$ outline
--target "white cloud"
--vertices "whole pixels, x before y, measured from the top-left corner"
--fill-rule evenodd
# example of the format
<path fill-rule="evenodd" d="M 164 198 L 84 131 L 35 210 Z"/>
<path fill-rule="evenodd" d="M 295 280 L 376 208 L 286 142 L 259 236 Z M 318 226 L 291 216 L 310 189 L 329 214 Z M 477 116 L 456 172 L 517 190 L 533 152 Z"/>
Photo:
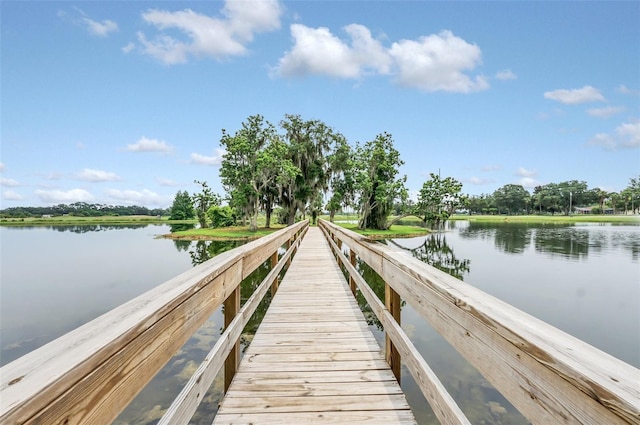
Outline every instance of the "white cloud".
<path fill-rule="evenodd" d="M 43 177 L 47 180 L 61 180 L 64 176 L 60 173 L 56 172 L 52 172 Z"/>
<path fill-rule="evenodd" d="M 207 156 L 196 153 L 192 153 L 190 156 L 190 163 L 196 164 L 214 166 L 220 165 L 224 155 L 225 151 L 222 149 L 216 149 L 216 155 L 212 156 Z"/>
<path fill-rule="evenodd" d="M 124 45 L 121 49 L 123 53 L 127 54 L 134 50 L 135 49 L 135 45 L 132 41 L 125 46 Z"/>
<path fill-rule="evenodd" d="M 4 163 L 0 163 L 0 172 L 3 172 L 5 168 L 5 164 Z"/>
<path fill-rule="evenodd" d="M 35 194 L 44 202 L 63 203 L 85 202 L 92 201 L 95 197 L 90 193 L 83 189 L 72 189 L 67 191 L 57 190 L 36 190 Z"/>
<path fill-rule="evenodd" d="M 20 185 L 20 183 L 13 179 L 2 177 L 0 179 L 0 186 L 13 187 L 21 186 Z"/>
<path fill-rule="evenodd" d="M 517 181 L 516 184 L 518 184 L 522 186 L 526 189 L 532 189 L 541 184 L 540 182 L 536 180 L 531 177 L 523 177 Z"/>
<path fill-rule="evenodd" d="M 138 32 L 138 39 L 144 53 L 157 59 L 166 64 L 186 63 L 189 57 L 212 57 L 218 59 L 245 54 L 247 50 L 245 44 L 251 42 L 256 33 L 271 31 L 279 28 L 282 8 L 278 0 L 269 0 L 257 1 L 249 3 L 237 0 L 227 0 L 222 11 L 224 18 L 220 19 L 197 13 L 189 9 L 173 12 L 151 9 L 141 15 L 143 20 L 160 30 L 175 29 L 183 33 L 186 37 L 181 40 L 165 34 L 161 34 L 149 41 L 143 32 Z"/>
<path fill-rule="evenodd" d="M 602 118 L 608 118 L 612 116 L 625 111 L 627 109 L 624 107 L 620 107 L 608 106 L 601 108 L 590 108 L 587 112 L 590 116 Z"/>
<path fill-rule="evenodd" d="M 368 28 L 358 24 L 353 24 L 343 27 L 350 40 L 344 42 L 327 28 L 312 28 L 299 24 L 293 24 L 290 28 L 294 43 L 293 47 L 279 61 L 271 74 L 286 77 L 293 77 L 309 75 L 324 75 L 341 78 L 356 79 L 368 74 L 381 75 L 393 75 L 396 82 L 404 86 L 418 88 L 425 91 L 445 91 L 465 93 L 487 89 L 489 85 L 484 76 L 471 76 L 467 73 L 480 65 L 482 53 L 479 47 L 456 36 L 450 31 L 443 31 L 438 34 L 421 37 L 417 40 L 402 40 L 392 43 L 391 48 L 385 48 L 380 41 L 373 38 Z"/>
<path fill-rule="evenodd" d="M 352 24 L 344 27 L 345 32 L 350 36 L 351 44 L 347 44 L 331 33 L 327 27 L 312 28 L 299 24 L 292 24 L 291 33 L 294 40 L 294 47 L 280 59 L 278 65 L 274 70 L 275 74 L 286 77 L 316 74 L 342 78 L 358 78 L 369 71 L 384 74 L 389 73 L 392 60 L 391 56 L 382 46 L 380 42 L 372 38 L 370 31 L 362 25 Z"/>
<path fill-rule="evenodd" d="M 601 146 L 608 150 L 612 150 L 616 148 L 616 142 L 612 136 L 608 134 L 604 133 L 598 133 L 589 140 L 588 145 Z"/>
<path fill-rule="evenodd" d="M 143 189 L 142 191 L 128 190 L 109 189 L 104 192 L 113 202 L 123 202 L 127 204 L 163 206 L 170 203 L 171 199 L 165 196 L 160 195 L 147 189 Z"/>
<path fill-rule="evenodd" d="M 122 179 L 114 173 L 105 171 L 85 168 L 76 175 L 78 179 L 92 182 L 96 182 L 117 181 Z"/>
<path fill-rule="evenodd" d="M 616 91 L 619 93 L 627 95 L 635 96 L 639 96 L 640 94 L 640 90 L 633 90 L 629 88 L 626 85 L 622 84 L 621 85 L 617 87 Z"/>
<path fill-rule="evenodd" d="M 601 146 L 608 150 L 615 150 L 619 148 L 640 148 L 640 121 L 637 122 L 623 123 L 616 128 L 612 134 L 602 133 L 597 134 L 588 141 L 588 145 Z"/>
<path fill-rule="evenodd" d="M 468 183 L 474 185 L 483 185 L 491 183 L 495 182 L 494 181 L 493 179 L 481 178 L 474 176 L 473 177 L 466 179 L 463 180 L 464 183 Z"/>
<path fill-rule="evenodd" d="M 544 98 L 560 102 L 564 104 L 579 104 L 606 100 L 599 90 L 591 86 L 585 86 L 581 88 L 569 90 L 565 89 L 561 89 L 552 91 L 548 91 L 544 93 Z"/>
<path fill-rule="evenodd" d="M 16 192 L 12 190 L 7 190 L 3 192 L 3 199 L 6 200 L 17 201 L 22 200 L 25 198 L 23 196 Z"/>
<path fill-rule="evenodd" d="M 495 164 L 491 165 L 487 165 L 482 167 L 481 171 L 484 172 L 488 172 L 501 170 L 503 168 L 499 165 Z"/>
<path fill-rule="evenodd" d="M 83 28 L 93 35 L 104 37 L 108 36 L 111 33 L 119 31 L 118 23 L 107 19 L 99 21 L 92 19 L 81 9 L 74 6 L 75 12 L 70 14 L 62 10 L 57 10 L 57 17 L 72 24 Z"/>
<path fill-rule="evenodd" d="M 164 141 L 156 139 L 150 139 L 144 136 L 137 141 L 137 142 L 133 144 L 127 145 L 126 150 L 132 152 L 149 152 L 168 153 L 174 149 Z"/>
<path fill-rule="evenodd" d="M 528 170 L 520 166 L 515 174 L 521 177 L 534 177 L 537 175 L 537 171 L 535 170 Z"/>
<path fill-rule="evenodd" d="M 93 20 L 85 16 L 82 19 L 82 21 L 89 32 L 97 36 L 106 37 L 109 33 L 119 31 L 118 24 L 110 20 L 104 20 L 100 22 Z"/>
<path fill-rule="evenodd" d="M 402 40 L 391 45 L 390 53 L 394 60 L 398 71 L 396 80 L 402 85 L 421 89 L 427 91 L 444 91 L 466 93 L 487 89 L 489 86 L 485 78 L 481 76 L 471 77 L 464 72 L 472 70 L 481 63 L 481 51 L 479 47 L 453 35 L 451 31 L 443 31 L 437 35 L 422 37 L 417 41 L 409 40 Z"/>
<path fill-rule="evenodd" d="M 504 70 L 503 70 L 496 73 L 495 78 L 499 80 L 513 80 L 517 79 L 517 77 L 515 73 L 508 69 Z"/>
<path fill-rule="evenodd" d="M 156 177 L 156 181 L 159 185 L 164 186 L 173 187 L 178 186 L 178 183 L 172 180 L 159 177 Z"/>
<path fill-rule="evenodd" d="M 633 123 L 624 123 L 616 128 L 615 132 L 619 139 L 621 147 L 640 147 L 640 121 Z"/>

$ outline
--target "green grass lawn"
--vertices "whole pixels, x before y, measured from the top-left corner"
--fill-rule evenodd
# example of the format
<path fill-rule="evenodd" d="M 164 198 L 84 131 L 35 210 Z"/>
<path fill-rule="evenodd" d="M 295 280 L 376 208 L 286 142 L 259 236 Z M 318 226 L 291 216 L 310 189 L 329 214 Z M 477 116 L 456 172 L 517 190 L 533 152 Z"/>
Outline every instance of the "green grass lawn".
<path fill-rule="evenodd" d="M 454 215 L 449 220 L 464 220 L 490 222 L 511 222 L 534 223 L 569 223 L 590 222 L 613 223 L 636 223 L 640 224 L 640 216 L 624 215 L 573 215 L 569 216 L 559 215 L 519 215 L 515 216 L 495 215 Z"/>
<path fill-rule="evenodd" d="M 361 230 L 357 229 L 357 224 L 347 223 L 334 223 L 347 229 L 355 232 L 372 239 L 401 238 L 406 237 L 416 237 L 425 235 L 429 233 L 428 229 L 417 226 L 407 225 L 393 225 L 389 230 L 377 230 L 373 229 Z"/>

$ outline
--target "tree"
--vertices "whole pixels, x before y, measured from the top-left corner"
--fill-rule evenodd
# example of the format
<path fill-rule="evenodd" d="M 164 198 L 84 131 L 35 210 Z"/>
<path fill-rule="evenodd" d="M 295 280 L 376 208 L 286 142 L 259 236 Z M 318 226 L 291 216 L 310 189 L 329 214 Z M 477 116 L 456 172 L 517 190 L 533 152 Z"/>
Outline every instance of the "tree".
<path fill-rule="evenodd" d="M 195 213 L 192 200 L 188 192 L 186 191 L 178 191 L 175 196 L 173 203 L 170 209 L 170 220 L 186 220 L 195 218 Z"/>
<path fill-rule="evenodd" d="M 330 178 L 335 172 L 329 159 L 330 155 L 346 145 L 346 140 L 343 135 L 335 131 L 319 120 L 304 120 L 298 115 L 285 115 L 285 119 L 280 122 L 280 126 L 285 130 L 284 138 L 288 149 L 286 157 L 299 171 L 294 178 L 284 181 L 280 188 L 280 205 L 287 210 L 287 223 L 290 225 L 294 223 L 296 214 L 299 210 L 304 211 L 306 206 L 316 198 L 318 193 L 327 191 Z"/>
<path fill-rule="evenodd" d="M 470 214 L 491 214 L 495 213 L 494 200 L 493 196 L 489 194 L 482 194 L 478 196 L 470 196 L 468 199 L 468 208 Z"/>
<path fill-rule="evenodd" d="M 202 189 L 200 193 L 195 193 L 192 197 L 193 202 L 196 211 L 196 215 L 200 224 L 201 228 L 207 228 L 208 226 L 206 213 L 212 205 L 221 205 L 221 199 L 219 195 L 213 193 L 206 181 L 202 181 L 194 180 L 194 183 L 201 185 Z"/>
<path fill-rule="evenodd" d="M 230 204 L 241 211 L 244 216 L 250 218 L 249 230 L 257 231 L 257 217 L 261 206 L 267 211 L 269 225 L 271 212 L 283 188 L 300 173 L 287 156 L 287 147 L 275 130 L 274 126 L 259 115 L 249 117 L 242 125 L 241 129 L 232 136 L 223 129 L 223 135 L 220 143 L 226 150 L 220 169 L 220 176 L 224 187 L 230 195 Z"/>
<path fill-rule="evenodd" d="M 407 193 L 404 184 L 407 177 L 397 178 L 399 167 L 405 163 L 400 158 L 399 152 L 394 148 L 392 136 L 386 132 L 376 136 L 374 140 L 370 141 L 363 145 L 355 145 L 354 176 L 355 190 L 358 196 L 358 205 L 360 214 L 359 229 L 387 229 L 387 219 L 392 209 L 394 201 L 400 197 L 402 193 Z"/>
<path fill-rule="evenodd" d="M 562 209 L 565 215 L 571 214 L 574 207 L 585 203 L 587 196 L 587 183 L 583 181 L 572 180 L 559 183 L 557 186 L 560 193 Z"/>
<path fill-rule="evenodd" d="M 534 189 L 534 208 L 538 208 L 540 212 L 544 211 L 553 213 L 561 211 L 562 201 L 562 195 L 558 184 L 552 183 L 543 186 L 539 186 Z"/>
<path fill-rule="evenodd" d="M 331 222 L 334 222 L 335 213 L 344 207 L 352 204 L 355 190 L 354 184 L 352 150 L 345 140 L 337 145 L 335 152 L 330 157 L 330 168 L 333 174 L 330 184 L 332 195 L 327 204 L 326 208 L 329 212 Z"/>
<path fill-rule="evenodd" d="M 496 190 L 493 194 L 496 206 L 499 211 L 506 211 L 508 215 L 515 213 L 520 213 L 527 208 L 530 198 L 529 192 L 520 185 L 508 184 Z"/>
<path fill-rule="evenodd" d="M 629 201 L 631 205 L 632 214 L 635 214 L 637 209 L 640 207 L 640 175 L 636 178 L 630 178 L 628 187 L 624 190 L 627 190 L 630 198 Z"/>
<path fill-rule="evenodd" d="M 589 196 L 592 202 L 598 203 L 599 213 L 604 213 L 604 205 L 609 196 L 608 192 L 599 188 L 594 188 L 589 191 Z"/>
<path fill-rule="evenodd" d="M 419 214 L 423 217 L 423 221 L 434 227 L 438 227 L 448 219 L 453 212 L 462 205 L 465 198 L 461 192 L 462 188 L 462 183 L 451 177 L 447 177 L 443 179 L 438 175 L 430 172 L 430 179 L 424 183 L 418 195 L 417 210 Z"/>

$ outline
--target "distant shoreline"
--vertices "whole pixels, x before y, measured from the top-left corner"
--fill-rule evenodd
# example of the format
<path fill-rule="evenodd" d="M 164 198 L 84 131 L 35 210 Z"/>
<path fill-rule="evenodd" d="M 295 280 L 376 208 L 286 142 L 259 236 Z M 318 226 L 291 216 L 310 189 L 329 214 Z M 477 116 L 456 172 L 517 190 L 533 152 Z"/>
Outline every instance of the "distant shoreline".
<path fill-rule="evenodd" d="M 583 223 L 587 222 L 598 223 L 621 223 L 640 224 L 640 215 L 580 215 L 574 214 L 569 216 L 561 215 L 513 215 L 509 216 L 501 215 L 453 215 L 449 220 L 464 220 L 473 221 L 496 222 L 541 223 Z"/>
<path fill-rule="evenodd" d="M 98 225 L 102 224 L 109 225 L 151 224 L 196 224 L 197 220 L 170 220 L 166 217 L 136 215 L 134 216 L 107 216 L 87 217 L 67 216 L 45 217 L 13 218 L 6 218 L 0 219 L 0 226 L 57 226 L 80 225 Z"/>

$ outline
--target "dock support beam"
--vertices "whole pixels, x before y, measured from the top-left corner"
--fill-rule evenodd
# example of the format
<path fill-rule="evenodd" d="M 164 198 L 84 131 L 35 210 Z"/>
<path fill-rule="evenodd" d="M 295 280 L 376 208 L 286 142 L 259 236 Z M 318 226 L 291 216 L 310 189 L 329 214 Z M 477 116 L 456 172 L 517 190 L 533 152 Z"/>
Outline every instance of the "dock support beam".
<path fill-rule="evenodd" d="M 356 293 L 356 282 L 354 278 L 350 275 L 349 278 L 349 283 L 351 291 L 355 297 Z M 351 264 L 355 269 L 356 265 L 356 256 L 355 252 L 351 249 L 350 250 L 350 262 Z"/>
<path fill-rule="evenodd" d="M 231 384 L 231 382 L 235 374 L 240 361 L 240 341 L 236 341 L 234 346 L 231 350 L 225 362 L 224 369 L 224 391 L 226 393 Z M 240 285 L 235 289 L 232 293 L 224 302 L 224 325 L 226 330 L 240 310 Z"/>
<path fill-rule="evenodd" d="M 385 346 L 386 360 L 395 376 L 398 383 L 401 383 L 401 358 L 400 353 L 393 343 L 388 335 L 385 335 Z M 389 284 L 385 282 L 385 306 L 389 312 L 398 324 L 401 324 L 401 299 L 398 293 L 393 290 Z"/>
<path fill-rule="evenodd" d="M 276 294 L 279 284 L 279 280 L 278 276 L 276 276 L 274 281 L 271 286 L 271 294 L 272 298 Z M 272 254 L 271 259 L 271 264 L 270 264 L 272 269 L 276 267 L 278 263 L 278 253 L 277 251 Z"/>

